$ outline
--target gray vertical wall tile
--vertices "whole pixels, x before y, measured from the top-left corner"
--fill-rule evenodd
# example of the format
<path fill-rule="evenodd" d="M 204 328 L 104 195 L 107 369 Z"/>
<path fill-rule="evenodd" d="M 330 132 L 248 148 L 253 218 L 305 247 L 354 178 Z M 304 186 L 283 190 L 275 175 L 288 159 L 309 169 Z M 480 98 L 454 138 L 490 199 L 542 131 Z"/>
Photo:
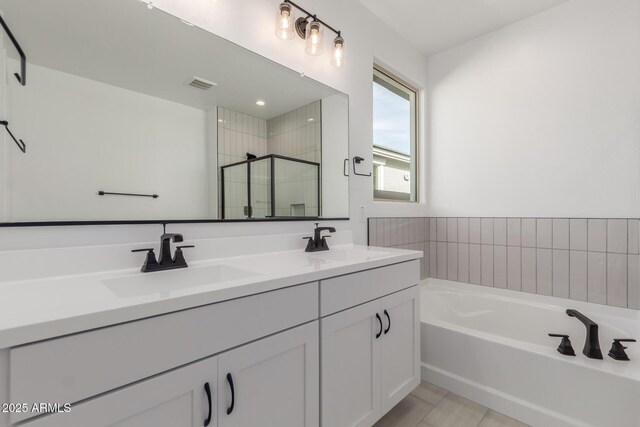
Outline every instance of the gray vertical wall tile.
<path fill-rule="evenodd" d="M 457 256 L 458 266 L 458 281 L 465 283 L 469 282 L 469 243 L 458 243 L 458 252 Z"/>
<path fill-rule="evenodd" d="M 576 250 L 587 251 L 587 219 L 570 219 L 570 250 Z"/>
<path fill-rule="evenodd" d="M 389 218 L 384 218 L 383 223 L 383 234 L 382 245 L 386 247 L 390 246 L 391 244 L 391 219 Z"/>
<path fill-rule="evenodd" d="M 503 288 L 507 288 L 507 246 L 496 245 L 494 248 L 494 287 Z M 505 241 L 506 239 L 506 221 L 505 223 Z"/>
<path fill-rule="evenodd" d="M 469 218 L 458 218 L 458 242 L 463 243 L 468 243 L 469 241 Z"/>
<path fill-rule="evenodd" d="M 420 277 L 422 279 L 424 279 L 428 277 L 427 271 L 427 267 L 429 262 L 428 251 L 425 244 L 423 243 L 419 243 L 418 245 L 420 249 L 419 250 L 423 251 L 423 256 L 420 260 L 420 266 L 421 270 Z"/>
<path fill-rule="evenodd" d="M 640 247 L 639 243 L 640 233 L 640 223 L 638 219 L 628 219 L 628 253 L 632 254 L 636 254 L 640 253 Z"/>
<path fill-rule="evenodd" d="M 375 220 L 376 228 L 376 246 L 384 246 L 384 220 L 383 218 L 379 218 Z"/>
<path fill-rule="evenodd" d="M 541 248 L 552 248 L 552 220 L 547 218 L 538 218 L 536 222 L 536 247 Z"/>
<path fill-rule="evenodd" d="M 469 218 L 469 243 L 480 244 L 481 242 L 481 222 L 480 218 Z"/>
<path fill-rule="evenodd" d="M 553 296 L 564 298 L 569 298 L 570 294 L 570 280 L 569 276 L 570 270 L 569 250 L 559 250 L 553 249 L 553 283 L 552 292 Z M 568 245 L 568 235 L 567 237 L 567 247 Z M 568 228 L 568 222 L 567 224 L 567 230 Z M 554 232 L 555 234 L 555 227 Z"/>
<path fill-rule="evenodd" d="M 521 259 L 521 248 L 518 246 L 508 246 L 507 249 L 507 288 L 513 290 L 522 291 L 522 282 Z"/>
<path fill-rule="evenodd" d="M 429 277 L 437 277 L 437 242 L 433 241 L 432 240 L 429 244 Z"/>
<path fill-rule="evenodd" d="M 587 282 L 588 275 L 587 270 L 587 252 L 581 251 L 570 251 L 570 281 L 569 298 L 575 300 L 584 301 L 588 301 Z"/>
<path fill-rule="evenodd" d="M 446 242 L 447 223 L 447 219 L 445 218 L 437 218 L 437 241 L 440 242 Z"/>
<path fill-rule="evenodd" d="M 389 221 L 389 226 L 390 224 L 389 231 L 390 238 L 389 242 L 389 246 L 395 246 L 397 245 L 399 240 L 398 237 L 398 222 L 397 218 L 390 218 Z"/>
<path fill-rule="evenodd" d="M 370 218 L 368 222 L 368 245 L 371 246 L 376 246 L 377 242 L 377 225 L 375 219 Z"/>
<path fill-rule="evenodd" d="M 456 243 L 458 240 L 458 222 L 457 218 L 447 218 L 447 241 L 449 242 Z"/>
<path fill-rule="evenodd" d="M 458 252 L 457 243 L 447 243 L 447 279 L 456 281 L 458 278 L 457 272 L 458 270 L 458 262 L 457 258 Z"/>
<path fill-rule="evenodd" d="M 607 253 L 607 304 L 610 305 L 620 307 L 627 307 L 627 254 Z M 626 236 L 626 228 L 625 230 L 625 238 Z"/>
<path fill-rule="evenodd" d="M 639 310 L 640 308 L 640 255 L 628 255 L 628 308 Z"/>
<path fill-rule="evenodd" d="M 534 248 L 522 247 L 522 260 L 521 264 L 522 274 L 522 291 L 532 293 L 537 293 L 537 280 L 536 276 L 537 270 L 536 263 L 536 249 Z"/>
<path fill-rule="evenodd" d="M 494 218 L 494 245 L 507 245 L 507 223 L 506 218 Z"/>
<path fill-rule="evenodd" d="M 552 231 L 553 249 L 569 249 L 569 220 L 562 218 L 555 218 L 552 222 Z"/>
<path fill-rule="evenodd" d="M 429 218 L 424 217 L 426 218 L 422 218 L 422 224 L 420 230 L 420 241 L 424 242 L 428 242 L 429 240 Z"/>
<path fill-rule="evenodd" d="M 606 304 L 606 253 L 600 252 L 588 252 L 588 301 L 602 304 Z"/>
<path fill-rule="evenodd" d="M 523 218 L 521 222 L 521 234 L 522 246 L 531 248 L 536 247 L 536 219 L 532 218 Z"/>
<path fill-rule="evenodd" d="M 447 278 L 447 242 L 437 242 L 437 278 L 443 279 Z"/>
<path fill-rule="evenodd" d="M 521 218 L 507 218 L 507 244 L 510 246 L 521 246 Z"/>
<path fill-rule="evenodd" d="M 416 224 L 416 218 L 406 218 L 407 224 L 405 236 L 406 238 L 406 242 L 411 243 L 416 243 L 417 241 Z"/>
<path fill-rule="evenodd" d="M 481 258 L 481 273 L 482 279 L 481 284 L 485 286 L 493 286 L 494 280 L 493 270 L 494 266 L 493 245 L 481 245 L 482 249 Z"/>
<path fill-rule="evenodd" d="M 607 228 L 605 219 L 588 219 L 588 251 L 606 252 L 606 242 L 607 244 L 606 234 Z"/>
<path fill-rule="evenodd" d="M 469 244 L 469 283 L 476 284 L 482 284 L 482 269 L 481 244 Z"/>
<path fill-rule="evenodd" d="M 429 240 L 433 242 L 437 241 L 437 218 L 430 218 L 429 225 Z"/>
<path fill-rule="evenodd" d="M 493 237 L 494 232 L 493 223 L 493 218 L 481 218 L 481 240 L 482 244 L 493 244 Z"/>
<path fill-rule="evenodd" d="M 627 219 L 607 219 L 607 252 L 618 253 L 618 254 L 627 253 L 628 246 L 627 241 Z"/>
<path fill-rule="evenodd" d="M 536 261 L 537 293 L 544 295 L 552 295 L 552 249 L 545 249 L 541 248 L 536 250 Z"/>
<path fill-rule="evenodd" d="M 403 244 L 408 244 L 412 242 L 411 233 L 411 225 L 412 223 L 411 218 L 403 218 L 402 220 L 403 228 L 402 226 L 403 232 Z"/>

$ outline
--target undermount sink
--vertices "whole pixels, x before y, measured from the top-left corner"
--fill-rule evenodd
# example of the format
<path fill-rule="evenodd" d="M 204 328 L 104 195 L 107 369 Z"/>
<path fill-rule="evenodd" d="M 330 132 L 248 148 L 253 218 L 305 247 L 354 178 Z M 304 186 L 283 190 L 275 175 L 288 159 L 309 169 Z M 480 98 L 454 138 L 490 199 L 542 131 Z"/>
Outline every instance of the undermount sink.
<path fill-rule="evenodd" d="M 317 259 L 325 261 L 340 262 L 354 262 L 372 260 L 382 258 L 388 256 L 390 252 L 372 250 L 352 249 L 345 250 L 337 249 L 331 249 L 328 251 L 309 253 L 308 257 L 312 259 Z"/>
<path fill-rule="evenodd" d="M 215 265 L 200 268 L 195 267 L 166 271 L 140 274 L 103 280 L 102 283 L 111 291 L 119 297 L 133 297 L 152 294 L 167 294 L 187 288 L 241 279 L 256 275 L 257 273 L 225 265 Z"/>

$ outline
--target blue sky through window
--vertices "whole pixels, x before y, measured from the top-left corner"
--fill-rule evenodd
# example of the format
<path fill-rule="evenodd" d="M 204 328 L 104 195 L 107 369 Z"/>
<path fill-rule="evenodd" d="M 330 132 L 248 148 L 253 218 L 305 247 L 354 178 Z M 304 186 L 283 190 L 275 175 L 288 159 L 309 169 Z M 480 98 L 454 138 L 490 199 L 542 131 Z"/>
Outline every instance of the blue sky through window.
<path fill-rule="evenodd" d="M 411 139 L 410 134 L 411 125 L 410 116 L 410 101 L 394 93 L 378 83 L 373 82 L 373 141 L 374 145 L 384 147 L 410 155 L 410 143 Z"/>

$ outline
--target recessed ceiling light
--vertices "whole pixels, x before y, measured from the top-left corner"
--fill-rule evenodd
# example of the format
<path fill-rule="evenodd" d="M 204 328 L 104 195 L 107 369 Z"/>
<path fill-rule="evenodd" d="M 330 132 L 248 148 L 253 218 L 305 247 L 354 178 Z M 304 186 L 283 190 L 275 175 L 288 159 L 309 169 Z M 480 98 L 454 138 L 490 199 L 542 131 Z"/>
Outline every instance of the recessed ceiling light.
<path fill-rule="evenodd" d="M 264 106 L 265 105 L 265 101 L 263 100 L 257 100 L 256 103 L 256 105 L 260 106 Z"/>

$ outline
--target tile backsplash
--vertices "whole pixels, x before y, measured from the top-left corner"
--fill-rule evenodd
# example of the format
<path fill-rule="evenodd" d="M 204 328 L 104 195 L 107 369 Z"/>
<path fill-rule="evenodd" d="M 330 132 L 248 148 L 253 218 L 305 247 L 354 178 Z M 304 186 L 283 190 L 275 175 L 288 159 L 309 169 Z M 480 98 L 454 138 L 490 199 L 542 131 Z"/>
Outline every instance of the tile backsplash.
<path fill-rule="evenodd" d="M 531 218 L 422 217 L 418 218 L 370 218 L 368 233 L 370 246 L 386 246 L 420 250 L 424 252 L 422 276 L 515 290 L 635 309 L 640 309 L 640 257 L 639 244 L 640 228 L 638 219 Z"/>

